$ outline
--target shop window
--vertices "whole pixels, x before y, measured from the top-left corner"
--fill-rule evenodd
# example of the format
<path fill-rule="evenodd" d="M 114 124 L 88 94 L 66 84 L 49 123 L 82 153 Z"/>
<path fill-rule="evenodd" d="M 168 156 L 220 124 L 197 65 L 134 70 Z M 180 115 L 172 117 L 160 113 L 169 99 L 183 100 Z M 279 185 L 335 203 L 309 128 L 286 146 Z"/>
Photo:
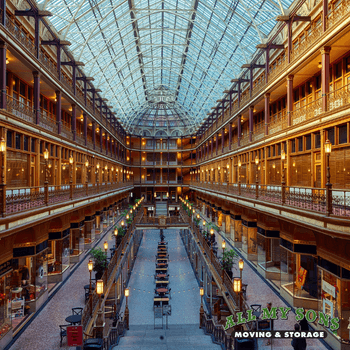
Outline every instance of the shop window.
<path fill-rule="evenodd" d="M 333 146 L 335 143 L 334 132 L 334 128 L 329 129 L 327 131 L 327 135 L 328 139 L 331 143 Z"/>
<path fill-rule="evenodd" d="M 28 148 L 29 146 L 28 137 L 24 135 L 23 140 L 23 149 L 26 151 L 30 150 Z"/>
<path fill-rule="evenodd" d="M 20 82 L 20 95 L 24 96 L 25 98 L 26 94 L 25 92 L 26 88 L 26 87 L 24 83 L 22 82 Z"/>
<path fill-rule="evenodd" d="M 294 138 L 291 142 L 291 153 L 295 153 L 296 151 L 296 142 Z"/>
<path fill-rule="evenodd" d="M 345 67 L 346 73 L 350 72 L 350 56 L 348 56 L 345 60 Z"/>
<path fill-rule="evenodd" d="M 341 61 L 336 64 L 335 65 L 335 78 L 337 79 L 341 77 L 342 75 L 342 63 Z"/>
<path fill-rule="evenodd" d="M 15 135 L 15 148 L 17 149 L 21 149 L 21 135 L 17 133 Z"/>
<path fill-rule="evenodd" d="M 314 147 L 317 149 L 321 147 L 321 136 L 319 132 L 314 135 L 315 139 L 315 143 Z"/>
<path fill-rule="evenodd" d="M 305 96 L 305 85 L 302 85 L 301 88 L 301 98 L 304 98 Z"/>
<path fill-rule="evenodd" d="M 277 152 L 278 154 L 276 155 L 281 155 L 281 145 L 280 142 L 277 146 Z"/>
<path fill-rule="evenodd" d="M 31 152 L 35 152 L 35 146 L 36 140 L 37 139 L 33 138 L 31 140 Z"/>
<path fill-rule="evenodd" d="M 276 149 L 275 151 L 275 146 L 271 146 L 272 150 L 272 157 L 275 157 L 275 153 Z"/>
<path fill-rule="evenodd" d="M 296 140 L 298 140 L 298 151 L 301 152 L 303 151 L 303 142 L 302 137 L 300 137 Z"/>
<path fill-rule="evenodd" d="M 318 75 L 316 78 L 316 90 L 321 89 L 321 75 Z"/>
<path fill-rule="evenodd" d="M 294 92 L 294 102 L 300 101 L 299 100 L 299 89 L 296 89 Z"/>
<path fill-rule="evenodd" d="M 305 150 L 310 150 L 311 148 L 311 134 L 307 135 L 305 137 Z"/>
<path fill-rule="evenodd" d="M 347 126 L 346 124 L 338 127 L 339 133 L 339 144 L 342 144 L 347 143 Z"/>
<path fill-rule="evenodd" d="M 7 147 L 8 147 L 12 148 L 13 146 L 12 147 L 13 136 L 13 132 L 11 131 L 7 131 Z"/>

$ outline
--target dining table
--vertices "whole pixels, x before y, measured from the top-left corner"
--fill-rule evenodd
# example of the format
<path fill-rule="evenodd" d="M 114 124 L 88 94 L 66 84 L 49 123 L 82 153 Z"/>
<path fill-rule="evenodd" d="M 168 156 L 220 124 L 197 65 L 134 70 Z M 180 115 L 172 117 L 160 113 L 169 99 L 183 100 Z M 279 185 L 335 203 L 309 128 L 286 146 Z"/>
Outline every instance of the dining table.
<path fill-rule="evenodd" d="M 166 288 L 157 288 L 156 291 L 158 293 L 163 294 L 168 292 L 168 289 Z"/>
<path fill-rule="evenodd" d="M 78 315 L 74 314 L 69 316 L 64 320 L 68 323 L 73 325 L 80 324 L 81 324 L 82 315 Z"/>

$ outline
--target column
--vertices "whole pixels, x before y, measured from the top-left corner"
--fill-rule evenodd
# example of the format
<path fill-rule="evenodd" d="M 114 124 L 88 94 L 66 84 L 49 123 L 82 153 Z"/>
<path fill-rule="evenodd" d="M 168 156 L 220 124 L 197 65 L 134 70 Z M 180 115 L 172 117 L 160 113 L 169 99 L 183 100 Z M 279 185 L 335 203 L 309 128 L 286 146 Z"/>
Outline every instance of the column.
<path fill-rule="evenodd" d="M 6 26 L 6 0 L 2 0 L 4 1 L 1 1 L 1 5 L 2 15 L 1 22 L 4 27 Z"/>
<path fill-rule="evenodd" d="M 211 141 L 210 139 L 211 153 L 211 157 L 213 157 L 213 147 L 214 141 L 213 137 Z M 209 156 L 209 151 L 208 154 Z M 208 142 L 209 144 L 209 141 Z"/>
<path fill-rule="evenodd" d="M 328 9 L 328 0 L 323 0 L 323 8 L 322 19 L 323 31 L 324 33 L 327 29 L 327 25 Z"/>
<path fill-rule="evenodd" d="M 0 102 L 0 108 L 2 109 L 6 109 L 6 64 L 7 48 L 7 44 L 1 40 L 0 45 L 0 87 L 1 91 Z M 6 4 L 6 3 L 6 0 L 2 2 Z M 5 4 L 5 9 L 6 7 L 6 5 Z"/>
<path fill-rule="evenodd" d="M 61 114 L 61 93 L 60 91 L 56 91 L 56 119 L 58 134 L 61 134 L 62 125 Z"/>
<path fill-rule="evenodd" d="M 76 105 L 74 104 L 72 104 L 72 114 L 71 125 L 73 136 L 73 141 L 76 141 Z"/>
<path fill-rule="evenodd" d="M 96 145 L 96 125 L 94 120 L 92 123 L 92 138 L 93 148 L 95 151 Z"/>
<path fill-rule="evenodd" d="M 251 106 L 249 108 L 249 142 L 252 142 L 253 126 L 253 114 L 254 108 L 255 107 Z"/>
<path fill-rule="evenodd" d="M 219 140 L 219 133 L 217 133 L 216 136 L 216 155 L 218 155 Z"/>
<path fill-rule="evenodd" d="M 84 101 L 86 107 L 87 104 L 87 81 L 86 76 L 84 80 L 83 80 L 84 96 Z"/>
<path fill-rule="evenodd" d="M 56 44 L 57 54 L 57 60 L 56 65 L 57 63 L 57 69 L 58 79 L 61 80 L 61 46 L 59 43 L 57 46 Z"/>
<path fill-rule="evenodd" d="M 100 152 L 102 153 L 103 138 L 103 130 L 101 126 L 100 127 Z"/>
<path fill-rule="evenodd" d="M 40 76 L 39 72 L 35 71 L 33 72 L 34 82 L 34 89 L 33 93 L 34 103 L 35 123 L 38 124 L 39 124 L 40 120 Z"/>
<path fill-rule="evenodd" d="M 35 27 L 35 39 L 34 37 L 35 42 L 34 42 L 36 50 L 36 58 L 39 59 L 40 47 L 40 37 L 39 33 L 40 17 L 38 15 L 34 15 Z M 5 1 L 7 0 L 2 0 Z"/>
<path fill-rule="evenodd" d="M 85 113 L 83 113 L 83 126 L 84 132 L 85 146 L 87 146 L 87 114 Z"/>
<path fill-rule="evenodd" d="M 253 69 L 251 66 L 249 71 L 250 71 L 249 83 L 250 87 L 250 97 L 252 97 L 253 87 Z"/>
<path fill-rule="evenodd" d="M 73 62 L 72 69 L 72 82 L 73 94 L 76 95 L 76 66 Z"/>
<path fill-rule="evenodd" d="M 232 136 L 232 124 L 230 121 L 229 126 L 229 150 L 231 150 Z"/>
<path fill-rule="evenodd" d="M 287 55 L 288 63 L 292 62 L 291 61 L 292 42 L 292 21 L 291 19 L 287 21 L 287 29 L 288 33 L 287 34 L 288 42 L 288 46 L 287 51 L 288 49 Z"/>
<path fill-rule="evenodd" d="M 265 62 L 265 84 L 269 83 L 268 82 L 269 68 L 270 55 L 269 57 L 269 50 L 270 50 L 268 46 L 265 51 L 265 57 L 266 55 Z"/>
<path fill-rule="evenodd" d="M 224 146 L 225 132 L 225 127 L 223 127 L 222 130 L 222 154 L 224 151 Z"/>
<path fill-rule="evenodd" d="M 237 121 L 237 127 L 238 131 L 237 129 L 238 135 L 238 142 L 237 144 L 239 148 L 240 146 L 240 142 L 242 130 L 241 129 L 241 115 L 239 115 Z"/>
<path fill-rule="evenodd" d="M 322 80 L 322 109 L 323 111 L 327 111 L 327 102 L 329 91 L 330 70 L 330 47 L 325 46 L 321 48 L 322 66 L 321 76 Z"/>
<path fill-rule="evenodd" d="M 241 83 L 239 80 L 237 84 L 238 86 L 238 90 L 237 97 L 238 101 L 237 106 L 238 104 L 238 110 L 240 107 L 241 91 Z"/>
<path fill-rule="evenodd" d="M 106 142 L 106 155 L 108 155 L 109 145 L 108 134 L 106 129 L 105 140 L 106 140 L 105 144 Z"/>
<path fill-rule="evenodd" d="M 270 109 L 269 105 L 270 99 L 270 93 L 266 93 L 264 96 L 265 99 L 264 100 L 265 105 L 264 108 L 264 114 L 265 132 L 265 136 L 268 135 L 268 128 L 270 120 Z"/>
<path fill-rule="evenodd" d="M 288 126 L 291 126 L 291 113 L 293 110 L 293 75 L 288 75 L 287 80 L 287 116 Z"/>

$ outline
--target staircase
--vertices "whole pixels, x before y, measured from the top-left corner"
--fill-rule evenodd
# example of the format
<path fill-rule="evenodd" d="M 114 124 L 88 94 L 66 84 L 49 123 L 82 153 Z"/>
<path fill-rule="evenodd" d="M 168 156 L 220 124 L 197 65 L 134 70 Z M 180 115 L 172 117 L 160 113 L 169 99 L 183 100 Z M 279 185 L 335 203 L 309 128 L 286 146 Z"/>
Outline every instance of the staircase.
<path fill-rule="evenodd" d="M 142 349 L 183 350 L 218 350 L 222 347 L 213 343 L 212 342 L 211 337 L 204 334 L 203 330 L 199 329 L 199 325 L 169 325 L 167 330 L 165 329 L 158 329 L 154 330 L 154 327 L 146 325 L 142 326 L 130 326 L 130 330 L 126 331 L 126 335 L 120 339 L 119 344 L 112 349 L 115 350 L 138 350 Z"/>
<path fill-rule="evenodd" d="M 166 216 L 168 215 L 167 211 L 168 213 L 167 206 L 167 202 L 156 202 L 156 216 Z"/>

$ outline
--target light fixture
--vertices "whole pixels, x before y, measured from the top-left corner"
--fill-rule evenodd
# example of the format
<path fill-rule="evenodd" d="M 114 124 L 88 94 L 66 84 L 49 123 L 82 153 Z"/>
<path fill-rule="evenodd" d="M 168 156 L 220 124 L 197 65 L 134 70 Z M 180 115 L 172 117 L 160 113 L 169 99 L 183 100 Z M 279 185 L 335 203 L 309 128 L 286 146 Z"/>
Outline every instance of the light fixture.
<path fill-rule="evenodd" d="M 71 154 L 69 158 L 69 163 L 72 164 L 73 164 L 74 160 L 72 154 Z"/>
<path fill-rule="evenodd" d="M 97 169 L 101 168 L 100 167 L 100 164 L 99 163 L 96 165 Z"/>
<path fill-rule="evenodd" d="M 127 221 L 129 218 L 129 214 L 127 214 L 126 217 Z"/>
<path fill-rule="evenodd" d="M 235 293 L 240 293 L 241 291 L 241 279 L 239 278 L 234 278 L 233 285 L 233 289 Z"/>
<path fill-rule="evenodd" d="M 238 167 L 241 167 L 242 164 L 240 160 L 238 162 Z"/>
<path fill-rule="evenodd" d="M 210 230 L 210 234 L 213 235 L 214 235 L 214 229 L 212 227 Z"/>
<path fill-rule="evenodd" d="M 46 148 L 44 152 L 43 153 L 45 161 L 46 160 L 48 160 L 49 156 L 49 152 L 47 148 Z"/>
<path fill-rule="evenodd" d="M 4 138 L 1 138 L 0 143 L 0 150 L 3 154 L 6 150 L 6 143 Z"/>
<path fill-rule="evenodd" d="M 206 224 L 205 220 L 203 220 L 203 226 L 207 225 Z"/>
<path fill-rule="evenodd" d="M 88 167 L 89 165 L 89 163 L 87 159 L 85 162 L 85 166 Z"/>
<path fill-rule="evenodd" d="M 108 170 L 108 166 L 106 164 L 105 166 L 105 170 L 107 171 Z"/>
<path fill-rule="evenodd" d="M 318 68 L 321 69 L 322 67 L 322 62 L 318 62 Z"/>
<path fill-rule="evenodd" d="M 239 261 L 239 269 L 242 270 L 243 270 L 244 266 L 244 260 L 241 258 Z"/>
<path fill-rule="evenodd" d="M 226 167 L 227 167 L 228 170 L 229 168 L 229 164 L 228 163 Z"/>
<path fill-rule="evenodd" d="M 93 269 L 93 261 L 90 259 L 88 262 L 88 270 L 91 272 Z"/>
<path fill-rule="evenodd" d="M 123 228 L 125 224 L 123 220 L 121 221 L 121 225 Z"/>
<path fill-rule="evenodd" d="M 200 219 L 200 215 L 198 213 L 197 215 L 197 219 Z"/>
<path fill-rule="evenodd" d="M 125 297 L 129 297 L 130 293 L 130 289 L 128 288 L 126 288 L 124 292 Z"/>
<path fill-rule="evenodd" d="M 282 150 L 281 153 L 281 160 L 284 161 L 286 157 L 286 154 L 284 150 Z"/>
<path fill-rule="evenodd" d="M 328 140 L 330 139 L 327 139 L 324 145 L 324 149 L 326 154 L 330 154 L 332 150 L 332 145 L 330 141 Z"/>
<path fill-rule="evenodd" d="M 101 280 L 97 280 L 96 285 L 96 292 L 98 295 L 102 295 L 103 293 L 103 280 L 99 279 Z"/>
<path fill-rule="evenodd" d="M 259 163 L 259 159 L 257 155 L 255 158 L 255 164 L 258 165 Z"/>
<path fill-rule="evenodd" d="M 106 240 L 103 245 L 105 251 L 109 250 L 108 249 L 108 243 Z"/>
<path fill-rule="evenodd" d="M 9 60 L 6 56 L 6 64 L 9 64 Z"/>
<path fill-rule="evenodd" d="M 204 296 L 204 289 L 202 286 L 200 289 L 200 295 L 201 297 Z"/>

